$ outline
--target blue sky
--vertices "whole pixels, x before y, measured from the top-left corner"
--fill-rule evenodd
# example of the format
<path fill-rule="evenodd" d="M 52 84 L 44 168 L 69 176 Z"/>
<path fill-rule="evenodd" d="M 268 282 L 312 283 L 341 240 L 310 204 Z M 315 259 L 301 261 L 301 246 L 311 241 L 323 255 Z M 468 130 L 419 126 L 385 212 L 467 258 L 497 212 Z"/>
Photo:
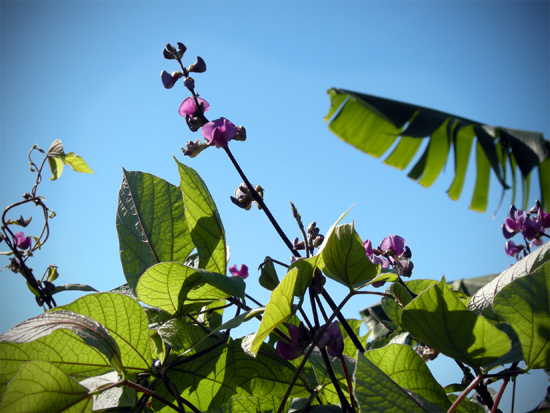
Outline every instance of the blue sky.
<path fill-rule="evenodd" d="M 292 199 L 307 224 L 315 219 L 323 234 L 350 205 L 354 205 L 345 222 L 353 220 L 359 234 L 376 242 L 393 233 L 403 236 L 413 251 L 414 277 L 452 280 L 501 272 L 515 261 L 505 255 L 500 226 L 506 214 L 509 195 L 494 218 L 490 214 L 497 206 L 500 192 L 494 180 L 487 214 L 468 211 L 475 173 L 472 165 L 461 200 L 453 203 L 445 193 L 452 181 L 452 163 L 428 190 L 406 177 L 406 172 L 395 170 L 343 143 L 329 131 L 323 119 L 329 108 L 328 88 L 338 87 L 421 105 L 494 125 L 542 132 L 547 140 L 550 135 L 549 1 L 416 2 L 319 1 L 85 2 L 1 2 L 1 80 L 0 203 L 4 206 L 15 202 L 33 186 L 34 176 L 28 171 L 27 152 L 34 143 L 46 150 L 54 139 L 62 139 L 66 150 L 82 155 L 96 175 L 76 174 L 67 168 L 58 182 L 44 181 L 39 190 L 57 216 L 51 223 L 52 237 L 30 264 L 39 276 L 51 262 L 59 267 L 59 283 L 82 282 L 104 292 L 125 283 L 120 263 L 115 219 L 122 169 L 149 172 L 177 185 L 179 180 L 173 155 L 198 171 L 206 182 L 219 209 L 231 250 L 230 265 L 245 263 L 252 269 L 247 285 L 249 293 L 265 303 L 270 295 L 258 286 L 256 268 L 267 254 L 285 262 L 290 255 L 261 212 L 239 210 L 228 199 L 241 181 L 223 151 L 211 148 L 194 159 L 184 158 L 178 148 L 199 137 L 190 132 L 176 110 L 187 94 L 182 86 L 166 91 L 160 83 L 160 72 L 177 70 L 175 63 L 162 58 L 164 43 L 182 41 L 188 48 L 184 61 L 189 66 L 199 54 L 209 67 L 206 73 L 195 76 L 197 90 L 211 105 L 209 118 L 225 117 L 247 128 L 248 141 L 231 144 L 231 149 L 252 182 L 266 188 L 265 200 L 290 238 L 299 235 L 288 206 Z M 40 312 L 21 278 L 4 270 L 0 275 L 0 331 Z M 546 388 L 542 375 L 519 381 L 520 410 L 534 407 Z M 346 317 L 358 317 L 360 309 L 375 302 L 360 298 L 346 306 Z M 75 300 L 77 293 L 57 297 L 60 304 Z M 442 380 L 460 380 L 458 369 Z M 20 213 L 27 216 L 38 212 L 31 208 Z M 530 401 L 525 388 L 531 388 L 535 396 Z M 251 333 L 255 326 L 249 326 L 241 334 Z M 344 293 L 334 286 L 335 298 Z M 9 261 L 2 256 L 0 266 Z"/>

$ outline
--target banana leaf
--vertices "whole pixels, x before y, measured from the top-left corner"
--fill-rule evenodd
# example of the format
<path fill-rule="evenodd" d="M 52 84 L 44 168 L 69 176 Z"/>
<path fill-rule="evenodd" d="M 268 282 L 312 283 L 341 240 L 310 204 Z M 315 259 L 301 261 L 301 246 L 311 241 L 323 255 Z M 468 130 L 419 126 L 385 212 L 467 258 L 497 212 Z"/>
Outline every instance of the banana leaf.
<path fill-rule="evenodd" d="M 383 163 L 403 170 L 410 164 L 422 144 L 422 139 L 429 139 L 426 148 L 408 174 L 409 178 L 416 180 L 425 187 L 431 186 L 447 163 L 451 152 L 454 156 L 455 174 L 453 181 L 447 192 L 451 199 L 456 200 L 461 196 L 472 148 L 475 144 L 476 179 L 470 209 L 481 212 L 487 209 L 491 169 L 502 187 L 502 197 L 507 189 L 512 189 L 512 203 L 516 198 L 518 177 L 522 187 L 523 209 L 527 208 L 531 172 L 538 168 L 540 187 L 540 200 L 544 209 L 548 210 L 550 203 L 550 141 L 545 140 L 542 133 L 487 125 L 466 118 L 416 105 L 336 88 L 328 90 L 332 105 L 325 118 L 331 131 L 347 143 L 372 156 L 380 157 L 393 148 Z"/>

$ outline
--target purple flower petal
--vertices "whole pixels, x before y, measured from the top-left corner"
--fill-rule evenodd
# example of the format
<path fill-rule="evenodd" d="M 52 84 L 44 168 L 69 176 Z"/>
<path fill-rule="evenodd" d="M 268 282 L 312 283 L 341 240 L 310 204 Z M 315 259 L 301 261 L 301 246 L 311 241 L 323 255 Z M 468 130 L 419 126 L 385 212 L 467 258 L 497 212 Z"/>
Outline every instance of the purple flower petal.
<path fill-rule="evenodd" d="M 187 115 L 192 116 L 194 115 L 196 111 L 196 107 L 195 102 L 193 97 L 187 97 L 181 104 L 179 108 L 179 114 L 184 117 Z M 208 102 L 205 100 L 201 98 L 197 98 L 199 104 L 203 104 L 204 108 L 204 112 L 207 112 L 210 106 Z"/>
<path fill-rule="evenodd" d="M 233 139 L 237 132 L 237 127 L 231 122 L 225 118 L 222 118 L 212 121 L 204 125 L 201 132 L 203 136 L 209 145 L 214 144 L 218 147 L 227 147 L 229 141 Z"/>
<path fill-rule="evenodd" d="M 392 234 L 392 235 L 385 237 L 382 241 L 380 245 L 380 250 L 386 253 L 390 247 L 398 256 L 402 254 L 404 250 L 405 244 L 405 239 L 399 236 Z"/>
<path fill-rule="evenodd" d="M 240 270 L 237 269 L 237 265 L 232 265 L 234 266 L 229 267 L 229 271 L 233 276 L 237 276 L 243 279 L 245 279 L 249 276 L 248 272 L 248 268 L 245 264 L 241 264 Z"/>
<path fill-rule="evenodd" d="M 364 247 L 367 255 L 368 256 L 372 255 L 373 253 L 372 243 L 370 239 L 367 239 L 363 244 Z"/>

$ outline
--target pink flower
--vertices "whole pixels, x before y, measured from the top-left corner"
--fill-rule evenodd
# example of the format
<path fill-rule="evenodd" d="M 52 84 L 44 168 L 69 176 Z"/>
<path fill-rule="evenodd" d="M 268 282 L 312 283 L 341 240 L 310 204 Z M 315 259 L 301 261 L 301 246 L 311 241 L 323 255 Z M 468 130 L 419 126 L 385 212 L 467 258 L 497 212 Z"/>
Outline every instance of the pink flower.
<path fill-rule="evenodd" d="M 202 135 L 206 140 L 209 145 L 213 144 L 217 147 L 227 147 L 229 141 L 233 139 L 236 135 L 237 131 L 237 127 L 231 122 L 225 118 L 222 118 L 212 121 L 204 125 L 202 129 Z"/>
<path fill-rule="evenodd" d="M 14 246 L 24 250 L 30 248 L 32 244 L 31 237 L 29 236 L 25 237 L 24 233 L 23 232 L 19 232 L 17 233 L 16 233 L 13 240 L 14 244 Z"/>
<path fill-rule="evenodd" d="M 181 104 L 179 108 L 179 114 L 184 117 L 188 116 L 186 115 L 192 116 L 196 113 L 196 108 L 195 101 L 193 97 L 187 97 Z M 205 112 L 207 112 L 210 106 L 208 102 L 201 98 L 197 98 L 199 105 L 202 104 Z"/>
<path fill-rule="evenodd" d="M 237 276 L 243 278 L 241 279 L 245 279 L 249 276 L 248 272 L 248 268 L 245 264 L 241 264 L 240 270 L 237 269 L 237 265 L 232 265 L 234 266 L 229 267 L 229 271 L 233 276 Z"/>

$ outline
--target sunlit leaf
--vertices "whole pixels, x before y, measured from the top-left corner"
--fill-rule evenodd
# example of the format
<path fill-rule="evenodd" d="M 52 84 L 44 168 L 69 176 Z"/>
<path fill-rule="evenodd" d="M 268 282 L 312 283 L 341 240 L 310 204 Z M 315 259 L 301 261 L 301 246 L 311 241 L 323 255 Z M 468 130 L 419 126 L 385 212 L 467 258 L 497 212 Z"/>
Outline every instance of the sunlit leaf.
<path fill-rule="evenodd" d="M 202 412 L 223 404 L 236 392 L 236 369 L 233 344 L 231 338 L 227 343 L 212 349 L 203 355 L 169 369 L 167 376 L 174 384 L 182 397 L 190 402 Z M 152 405 L 156 412 L 169 412 L 173 411 L 170 407 L 159 403 L 155 400 Z M 163 388 L 158 393 L 172 402 L 174 397 Z"/>
<path fill-rule="evenodd" d="M 298 271 L 298 275 L 295 287 L 294 296 L 298 297 L 302 297 L 311 283 L 315 274 L 315 270 L 318 268 L 320 269 L 324 266 L 321 254 L 318 254 L 314 256 L 306 259 L 302 259 L 298 260 L 291 264 L 289 270 L 296 268 Z"/>
<path fill-rule="evenodd" d="M 260 285 L 268 290 L 273 291 L 277 286 L 280 282 L 277 275 L 275 267 L 271 258 L 270 257 L 266 257 L 263 263 L 258 267 L 261 271 L 260 275 L 259 280 Z"/>
<path fill-rule="evenodd" d="M 140 277 L 149 267 L 160 262 L 173 261 L 184 262 L 186 258 L 194 248 L 185 217 L 182 195 L 179 188 L 163 180 L 152 175 L 140 172 L 129 172 L 123 169 L 123 180 L 120 188 L 116 222 L 120 248 L 121 260 L 125 277 L 131 289 L 135 291 Z"/>
<path fill-rule="evenodd" d="M 483 317 L 479 316 L 468 310 L 466 306 L 447 286 L 443 278 L 439 283 L 427 289 L 414 299 L 404 308 L 401 318 L 401 323 L 411 334 L 415 339 L 448 356 L 469 365 L 478 371 L 482 366 L 507 353 L 511 347 L 510 340 L 506 334 L 494 326 Z"/>
<path fill-rule="evenodd" d="M 105 327 L 95 320 L 86 316 L 68 311 L 61 310 L 47 313 L 28 319 L 12 328 L 0 336 L 0 342 L 23 343 L 30 343 L 49 335 L 55 331 L 61 329 L 70 331 L 74 333 L 88 345 L 98 350 L 106 356 L 112 363 L 113 367 L 120 371 L 121 367 L 121 353 L 118 345 Z"/>
<path fill-rule="evenodd" d="M 550 243 L 549 241 L 509 268 L 504 271 L 485 286 L 477 291 L 472 297 L 468 304 L 468 308 L 473 311 L 486 317 L 495 320 L 499 319 L 493 308 L 493 302 L 496 295 L 507 285 L 517 279 L 534 271 L 540 266 L 546 262 L 550 261 Z"/>
<path fill-rule="evenodd" d="M 446 410 L 452 405 L 446 395 L 445 391 L 435 379 L 424 361 L 410 346 L 396 344 L 392 344 L 382 348 L 366 352 L 365 356 L 387 375 L 397 384 L 406 389 L 416 393 L 425 399 L 440 406 Z"/>
<path fill-rule="evenodd" d="M 115 341 L 104 327 L 100 326 L 96 321 L 82 315 L 65 312 L 49 313 L 30 319 L 10 330 L 0 337 L 0 383 L 3 387 L 13 378 L 19 369 L 25 362 L 34 360 L 51 362 L 68 374 L 78 378 L 83 378 L 101 374 L 113 368 L 110 360 L 118 357 L 119 361 L 116 365 L 120 366 L 120 352 Z M 83 338 L 72 331 L 67 321 L 74 321 L 74 329 L 83 333 Z M 33 326 L 39 326 L 45 321 L 41 328 L 34 329 Z"/>
<path fill-rule="evenodd" d="M 550 262 L 546 262 L 534 272 L 523 277 L 518 278 L 503 288 L 496 296 L 494 300 L 494 310 L 509 323 L 517 334 L 521 343 L 525 362 L 529 368 L 550 368 Z"/>
<path fill-rule="evenodd" d="M 354 390 L 356 398 L 360 406 L 360 412 L 401 412 L 405 413 L 416 412 L 443 412 L 446 411 L 433 405 L 428 410 L 419 399 L 412 396 L 404 389 L 397 384 L 387 375 L 366 357 L 362 354 L 358 352 L 357 359 L 357 363 L 354 378 Z"/>
<path fill-rule="evenodd" d="M 245 282 L 239 277 L 230 277 L 196 268 L 189 267 L 177 262 L 164 262 L 153 266 L 144 273 L 139 282 L 137 292 L 141 300 L 148 305 L 162 309 L 172 314 L 181 313 L 197 309 L 214 301 L 232 296 L 244 298 Z"/>
<path fill-rule="evenodd" d="M 206 185 L 196 171 L 175 159 L 178 166 L 180 177 L 180 185 L 184 200 L 185 214 L 189 227 L 190 234 L 199 254 L 199 266 L 204 269 L 222 274 L 226 274 L 226 249 L 224 228 L 216 206 Z"/>
<path fill-rule="evenodd" d="M 463 117 L 415 105 L 341 89 L 333 88 L 328 91 L 331 99 L 331 107 L 325 119 L 329 124 L 329 129 L 346 142 L 374 157 L 380 157 L 397 143 L 385 162 L 402 170 L 409 165 L 420 146 L 421 138 L 428 138 L 427 148 L 408 175 L 426 187 L 432 184 L 448 161 L 448 152 L 454 153 L 455 177 L 447 193 L 454 201 L 460 197 L 469 160 L 472 143 L 476 141 L 476 153 L 477 175 L 474 193 L 470 207 L 475 210 L 484 211 L 487 205 L 489 173 L 491 169 L 504 189 L 517 186 L 515 180 L 505 181 L 507 167 L 511 168 L 513 178 L 520 170 L 523 185 L 527 183 L 532 170 L 539 167 L 543 208 L 548 209 L 550 205 L 550 181 L 547 177 L 548 167 L 544 166 L 550 155 L 550 142 L 544 139 L 542 133 L 499 127 L 491 127 Z M 524 203 L 527 202 L 528 191 L 524 191 Z"/>
<path fill-rule="evenodd" d="M 79 413 L 92 411 L 92 398 L 87 389 L 81 385 L 53 364 L 43 361 L 29 361 L 23 365 L 16 376 L 8 385 L 0 406 L 0 412 L 18 413 L 37 412 L 50 412 Z"/>
<path fill-rule="evenodd" d="M 298 274 L 298 269 L 293 269 L 288 272 L 280 283 L 271 294 L 270 300 L 267 304 L 261 323 L 252 343 L 250 350 L 252 354 L 257 355 L 261 345 L 270 333 L 279 325 L 289 319 L 292 313 L 292 304 L 296 282 Z"/>
<path fill-rule="evenodd" d="M 379 274 L 380 269 L 380 265 L 374 264 L 367 258 L 363 244 L 361 239 L 355 230 L 352 223 L 351 224 L 338 225 L 328 237 L 322 251 L 322 258 L 326 269 L 325 274 L 331 278 L 351 288 L 352 287 L 374 278 Z"/>
<path fill-rule="evenodd" d="M 86 295 L 67 305 L 58 307 L 54 311 L 66 310 L 81 314 L 92 318 L 102 324 L 118 344 L 121 352 L 124 369 L 135 372 L 149 370 L 152 364 L 152 359 L 149 338 L 148 322 L 146 314 L 138 302 L 122 294 L 108 293 Z"/>
<path fill-rule="evenodd" d="M 93 292 L 97 292 L 99 291 L 90 286 L 85 284 L 74 283 L 70 283 L 68 284 L 60 285 L 56 286 L 52 292 L 52 295 L 60 292 L 67 291 L 80 291 Z"/>

